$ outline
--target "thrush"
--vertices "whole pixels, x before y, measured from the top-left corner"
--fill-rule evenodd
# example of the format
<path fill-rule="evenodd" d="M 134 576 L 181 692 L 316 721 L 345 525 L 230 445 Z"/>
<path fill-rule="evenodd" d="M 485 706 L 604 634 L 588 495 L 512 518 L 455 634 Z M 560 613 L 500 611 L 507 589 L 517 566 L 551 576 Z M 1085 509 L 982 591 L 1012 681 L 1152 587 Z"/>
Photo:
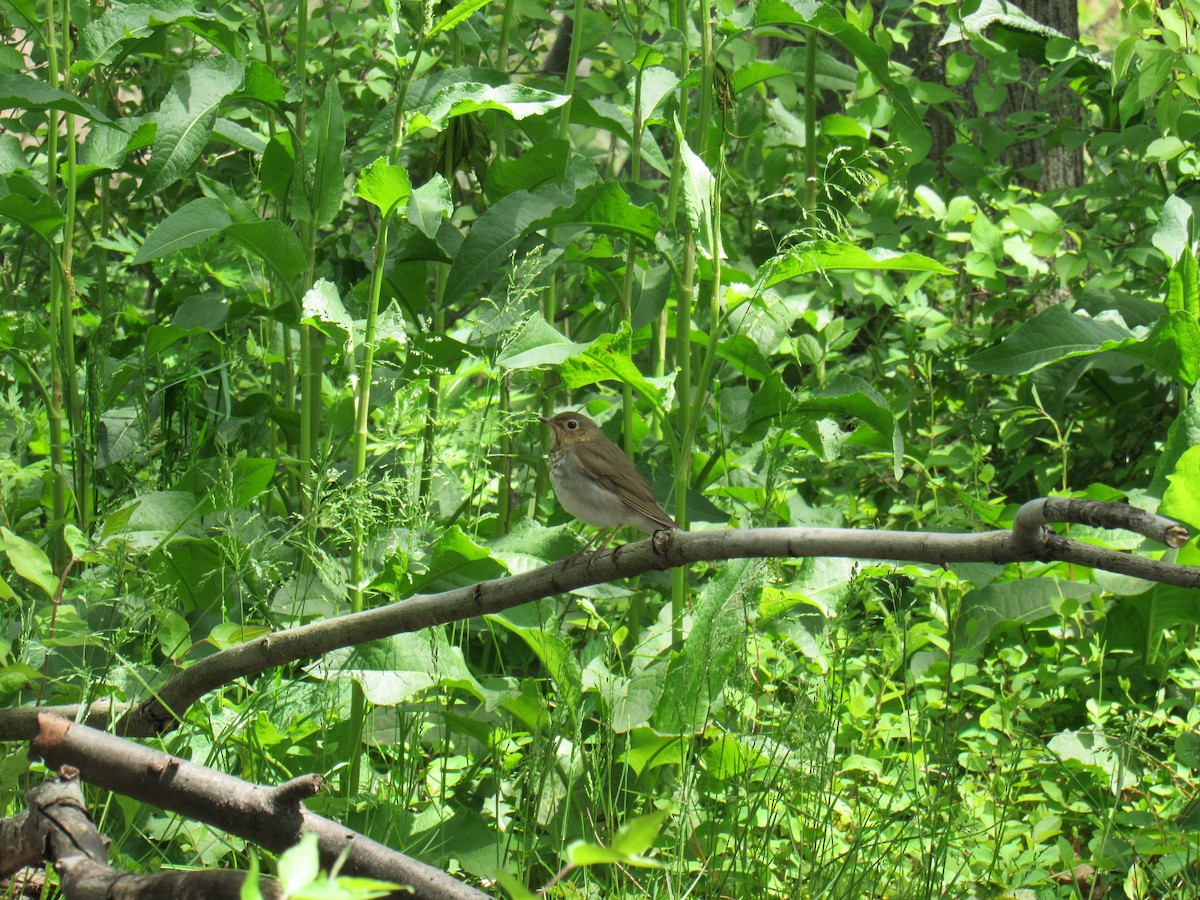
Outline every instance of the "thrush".
<path fill-rule="evenodd" d="M 619 447 L 605 436 L 601 429 L 589 418 L 577 412 L 562 412 L 552 418 L 540 417 L 552 431 L 552 445 L 548 455 L 549 471 L 556 496 L 564 509 L 581 522 L 607 531 L 606 539 L 620 527 L 633 527 L 647 534 L 679 527 L 658 503 L 650 486 Z"/>

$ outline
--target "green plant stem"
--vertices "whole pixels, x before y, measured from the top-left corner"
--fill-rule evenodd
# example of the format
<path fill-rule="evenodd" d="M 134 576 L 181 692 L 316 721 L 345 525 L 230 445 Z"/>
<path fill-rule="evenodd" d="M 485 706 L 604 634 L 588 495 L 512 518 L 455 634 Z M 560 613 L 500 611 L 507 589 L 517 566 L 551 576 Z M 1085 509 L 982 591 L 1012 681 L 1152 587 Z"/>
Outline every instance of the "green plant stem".
<path fill-rule="evenodd" d="M 643 120 L 641 107 L 643 78 L 640 68 L 635 75 L 635 92 L 632 141 L 630 161 L 630 183 L 639 184 L 641 164 Z M 632 297 L 637 245 L 631 234 L 627 239 L 624 263 L 625 268 L 620 299 L 621 322 L 632 333 Z M 636 447 L 634 428 L 634 405 L 632 385 L 626 382 L 623 386 L 623 421 L 624 447 L 627 457 L 633 460 Z"/>
<path fill-rule="evenodd" d="M 361 501 L 366 502 L 365 494 L 367 449 L 370 436 L 370 399 L 379 310 L 386 267 L 388 241 L 392 211 L 384 211 L 380 219 L 373 250 L 373 269 L 364 330 L 363 351 L 358 373 L 355 401 L 355 424 L 353 458 L 353 483 Z M 362 741 L 366 718 L 366 701 L 361 685 L 356 680 L 352 685 L 349 721 L 349 768 L 345 784 L 347 798 L 357 794 L 361 781 Z M 401 79 L 394 112 L 388 161 L 394 165 L 398 161 L 404 133 L 404 115 L 407 92 L 413 72 L 423 52 L 425 33 L 424 27 L 417 43 L 412 64 L 407 66 Z M 365 555 L 366 537 L 363 518 L 357 515 L 354 519 L 354 537 L 351 549 L 351 610 L 358 613 L 364 609 Z"/>
<path fill-rule="evenodd" d="M 816 98 L 817 93 L 815 78 L 816 59 L 818 44 L 818 37 L 816 29 L 806 29 L 806 44 L 804 94 L 805 138 L 804 156 L 805 160 L 805 210 L 811 214 L 816 210 L 817 185 Z"/>
<path fill-rule="evenodd" d="M 49 360 L 51 371 L 50 402 L 47 409 L 51 461 L 53 533 L 52 542 L 52 556 L 57 570 L 61 571 L 67 563 L 68 556 L 62 530 L 67 518 L 68 488 L 66 480 L 66 430 L 63 417 L 64 383 L 66 379 L 64 345 L 70 337 L 61 330 L 66 316 L 63 308 L 69 302 L 66 296 L 67 281 L 60 255 L 50 273 Z M 46 149 L 47 169 L 47 192 L 53 199 L 58 200 L 58 136 L 60 121 L 57 111 L 48 108 Z M 59 82 L 59 64 L 56 27 L 58 13 L 54 0 L 45 0 L 45 30 L 47 49 L 49 84 L 56 86 Z"/>

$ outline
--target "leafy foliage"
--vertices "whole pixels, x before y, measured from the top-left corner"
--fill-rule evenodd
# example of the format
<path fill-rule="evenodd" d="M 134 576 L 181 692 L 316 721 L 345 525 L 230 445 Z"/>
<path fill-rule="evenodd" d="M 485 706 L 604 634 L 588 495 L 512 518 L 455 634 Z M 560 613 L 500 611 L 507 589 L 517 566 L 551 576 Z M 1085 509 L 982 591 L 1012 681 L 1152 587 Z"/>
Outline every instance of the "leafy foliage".
<path fill-rule="evenodd" d="M 795 2 L 575 5 L 568 19 L 539 4 L 195 5 L 137 0 L 108 8 L 0 2 L 0 277 L 9 300 L 0 324 L 0 690 L 9 705 L 139 699 L 198 658 L 272 630 L 523 570 L 564 557 L 583 543 L 547 491 L 538 413 L 582 407 L 632 451 L 674 516 L 691 527 L 837 525 L 962 531 L 1007 527 L 1019 502 L 1052 492 L 1158 507 L 1196 528 L 1200 302 L 1193 190 L 1197 167 L 1196 3 L 1124 2 L 1110 57 L 1001 4 Z M 1192 897 L 1197 893 L 1197 610 L 1186 592 L 1056 565 L 922 567 L 824 560 L 731 563 L 581 591 L 487 618 L 378 641 L 229 687 L 195 707 L 165 747 L 266 783 L 319 770 L 340 788 L 312 805 L 383 842 L 516 898 L 548 884 L 558 896 Z M 99 808 L 119 864 L 134 868 L 252 864 L 218 833 L 116 798 Z M 1039 189 L 1042 167 L 1014 165 L 1011 149 L 1019 143 L 1086 152 L 1085 181 Z M 0 762 L 0 796 L 16 810 L 31 763 L 22 750 Z M 1163 553 L 1126 535 L 1076 527 L 1071 535 L 1133 552 Z M 311 884 L 311 854 L 298 853 L 279 866 Z M 1069 95 L 1077 118 L 1046 113 L 1055 91 Z"/>

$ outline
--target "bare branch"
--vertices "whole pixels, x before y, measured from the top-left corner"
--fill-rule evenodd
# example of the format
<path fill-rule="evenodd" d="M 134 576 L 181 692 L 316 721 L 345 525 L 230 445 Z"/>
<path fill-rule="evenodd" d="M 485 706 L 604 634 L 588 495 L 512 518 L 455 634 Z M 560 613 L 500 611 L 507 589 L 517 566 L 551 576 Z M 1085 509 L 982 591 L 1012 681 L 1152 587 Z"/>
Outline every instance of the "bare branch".
<path fill-rule="evenodd" d="M 661 531 L 648 540 L 566 560 L 527 572 L 433 595 L 418 595 L 389 605 L 277 632 L 209 656 L 166 680 L 156 696 L 122 708 L 105 702 L 81 710 L 75 706 L 0 710 L 0 740 L 27 740 L 36 730 L 36 715 L 48 711 L 76 720 L 83 712 L 86 723 L 102 729 L 115 717 L 118 732 L 128 736 L 145 736 L 171 730 L 201 696 L 237 679 L 386 636 L 409 632 L 473 616 L 496 613 L 528 602 L 588 586 L 700 562 L 747 558 L 837 557 L 932 564 L 982 562 L 1000 565 L 1028 561 L 1059 561 L 1185 587 L 1200 587 L 1200 569 L 1104 549 L 1061 537 L 1045 525 L 1052 520 L 1125 528 L 1177 546 L 1188 537 L 1183 526 L 1123 504 L 1043 498 L 1021 508 L 1014 530 L 964 534 L 804 528 L 731 529 L 695 532 Z"/>
<path fill-rule="evenodd" d="M 297 844 L 304 833 L 316 834 L 322 864 L 329 868 L 344 851 L 348 853 L 341 871 L 412 886 L 412 897 L 427 900 L 480 900 L 488 896 L 440 871 L 307 810 L 298 797 L 314 793 L 324 782 L 317 776 L 298 779 L 276 789 L 266 788 L 58 717 L 44 714 L 38 718 L 39 729 L 31 748 L 53 768 L 69 765 L 78 770 L 81 780 L 214 826 L 277 853 Z"/>

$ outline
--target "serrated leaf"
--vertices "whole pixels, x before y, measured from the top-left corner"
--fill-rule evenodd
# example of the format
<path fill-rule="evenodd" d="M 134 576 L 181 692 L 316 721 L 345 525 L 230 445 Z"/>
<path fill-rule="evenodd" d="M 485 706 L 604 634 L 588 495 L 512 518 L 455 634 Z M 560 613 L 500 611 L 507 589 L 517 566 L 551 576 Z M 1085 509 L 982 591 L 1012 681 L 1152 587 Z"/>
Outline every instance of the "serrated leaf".
<path fill-rule="evenodd" d="M 264 220 L 253 223 L 235 223 L 225 228 L 223 233 L 233 239 L 268 266 L 286 283 L 303 273 L 306 268 L 306 261 L 303 247 L 293 231 L 278 220 Z"/>
<path fill-rule="evenodd" d="M 554 328 L 541 315 L 533 315 L 521 328 L 517 335 L 497 357 L 497 365 L 509 370 L 559 364 L 568 358 L 584 352 L 588 346 L 571 341 Z"/>
<path fill-rule="evenodd" d="M 360 173 L 356 182 L 355 194 L 371 203 L 381 210 L 385 216 L 392 214 L 400 204 L 407 202 L 412 190 L 411 183 L 406 168 L 388 163 L 387 157 L 379 157 Z"/>
<path fill-rule="evenodd" d="M 488 4 L 489 0 L 461 0 L 438 20 L 428 33 L 427 38 L 431 38 L 439 33 L 452 30 L 468 18 L 475 12 Z"/>
<path fill-rule="evenodd" d="M 313 126 L 307 137 L 306 156 L 315 161 L 310 188 L 312 218 L 317 227 L 331 223 L 336 216 L 341 204 L 344 178 L 342 155 L 345 145 L 346 130 L 341 99 L 336 79 L 331 78 L 327 83 L 324 100 L 313 121 Z"/>
<path fill-rule="evenodd" d="M 233 223 L 223 203 L 215 199 L 206 197 L 193 200 L 180 209 L 172 213 L 151 231 L 131 261 L 132 265 L 139 265 L 201 243 L 218 234 Z"/>
<path fill-rule="evenodd" d="M 755 288 L 760 291 L 789 279 L 825 271 L 897 271 L 928 272 L 951 275 L 955 272 L 933 259 L 917 253 L 903 253 L 883 248 L 866 249 L 850 242 L 814 241 L 791 248 L 766 262 L 761 269 Z"/>
<path fill-rule="evenodd" d="M 53 109 L 105 124 L 113 124 L 112 118 L 93 106 L 40 80 L 25 75 L 10 74 L 0 76 L 0 109 L 28 109 L 32 110 Z"/>
<path fill-rule="evenodd" d="M 450 118 L 484 110 L 504 111 L 518 120 L 547 113 L 567 103 L 568 96 L 517 84 L 490 85 L 479 83 L 459 83 L 447 86 L 437 93 L 426 109 L 416 112 L 409 119 L 407 128 L 410 135 L 428 127 L 440 132 L 446 127 Z"/>
<path fill-rule="evenodd" d="M 453 213 L 453 204 L 448 181 L 440 174 L 436 174 L 423 185 L 413 190 L 405 209 L 405 216 L 422 234 L 431 239 L 435 239 L 443 222 Z"/>
<path fill-rule="evenodd" d="M 458 302 L 487 279 L 500 267 L 506 263 L 531 230 L 543 219 L 559 208 L 570 204 L 573 198 L 555 186 L 549 185 L 534 193 L 519 191 L 504 197 L 490 208 L 472 226 L 454 259 L 447 277 L 445 301 L 452 304 Z"/>
<path fill-rule="evenodd" d="M 211 136 L 222 100 L 241 87 L 245 64 L 231 57 L 222 56 L 204 59 L 176 79 L 154 116 L 157 127 L 151 158 L 136 197 L 140 199 L 162 190 L 181 178 L 199 157 Z"/>

